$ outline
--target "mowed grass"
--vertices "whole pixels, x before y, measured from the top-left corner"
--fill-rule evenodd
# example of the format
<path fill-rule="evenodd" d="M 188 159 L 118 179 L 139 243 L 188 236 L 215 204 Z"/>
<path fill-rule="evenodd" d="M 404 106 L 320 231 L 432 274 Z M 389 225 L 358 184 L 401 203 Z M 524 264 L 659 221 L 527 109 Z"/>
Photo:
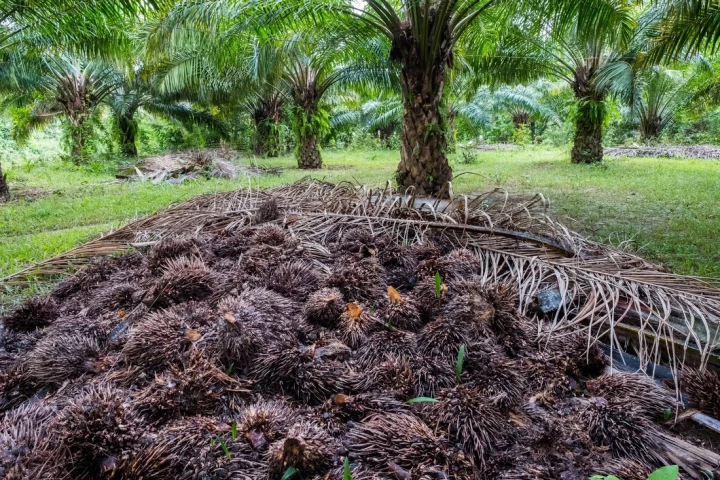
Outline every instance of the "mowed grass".
<path fill-rule="evenodd" d="M 597 241 L 619 244 L 653 261 L 663 263 L 678 273 L 720 278 L 720 162 L 701 160 L 608 158 L 602 166 L 571 165 L 566 150 L 537 148 L 512 151 L 478 152 L 476 164 L 458 164 L 459 153 L 450 156 L 455 172 L 454 190 L 456 194 L 481 192 L 499 187 L 518 193 L 543 193 L 550 202 L 552 212 L 576 230 Z M 282 168 L 282 174 L 239 178 L 231 180 L 199 180 L 179 185 L 132 182 L 116 183 L 111 172 L 75 168 L 58 162 L 4 165 L 10 181 L 25 187 L 37 187 L 52 193 L 34 200 L 19 200 L 0 206 L 0 277 L 67 250 L 134 219 L 200 194 L 225 191 L 247 186 L 270 187 L 298 180 L 308 176 L 333 182 L 348 181 L 381 187 L 391 178 L 399 160 L 399 153 L 394 151 L 325 150 L 323 154 L 326 166 L 322 170 L 304 171 L 297 169 L 293 156 L 256 160 L 261 165 Z"/>

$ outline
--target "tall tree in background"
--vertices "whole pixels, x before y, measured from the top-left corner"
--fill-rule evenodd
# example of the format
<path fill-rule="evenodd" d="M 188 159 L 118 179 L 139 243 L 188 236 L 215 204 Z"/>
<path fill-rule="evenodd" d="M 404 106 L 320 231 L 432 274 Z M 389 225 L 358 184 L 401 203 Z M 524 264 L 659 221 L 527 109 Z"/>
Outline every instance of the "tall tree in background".
<path fill-rule="evenodd" d="M 616 70 L 631 50 L 646 41 L 647 31 L 656 17 L 649 14 L 644 22 L 639 23 L 635 2 L 628 0 L 598 0 L 588 3 L 568 17 L 550 17 L 546 23 L 547 35 L 529 34 L 521 28 L 514 28 L 508 31 L 496 48 L 480 60 L 481 77 L 493 83 L 520 83 L 543 76 L 564 80 L 571 88 L 575 97 L 575 131 L 571 157 L 572 163 L 594 163 L 603 159 L 602 135 L 604 121 L 606 117 L 606 98 L 611 92 L 611 83 L 600 78 L 613 78 L 607 72 Z M 580 27 L 599 13 L 604 14 L 595 26 L 589 30 Z"/>

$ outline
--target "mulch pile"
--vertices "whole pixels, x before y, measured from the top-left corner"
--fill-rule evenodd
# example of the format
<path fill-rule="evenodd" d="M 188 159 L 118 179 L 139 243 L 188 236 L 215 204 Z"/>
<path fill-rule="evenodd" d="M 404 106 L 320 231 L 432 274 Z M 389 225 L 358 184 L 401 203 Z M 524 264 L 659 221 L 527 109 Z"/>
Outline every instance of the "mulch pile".
<path fill-rule="evenodd" d="M 632 147 L 623 147 L 609 148 L 605 149 L 604 154 L 611 157 L 644 157 L 667 158 L 688 158 L 711 159 L 720 159 L 720 148 L 713 145 L 693 145 L 691 146 L 654 146 Z"/>
<path fill-rule="evenodd" d="M 33 297 L 3 317 L 0 332 L 0 408 L 6 413 L 0 423 L 0 479 L 114 478 L 129 479 L 342 479 L 346 458 L 353 479 L 586 479 L 594 472 L 644 480 L 655 467 L 677 462 L 677 443 L 666 423 L 679 409 L 674 393 L 637 374 L 607 374 L 608 359 L 586 334 L 567 332 L 550 336 L 546 323 L 522 310 L 516 283 L 488 281 L 482 274 L 486 259 L 454 243 L 442 234 L 428 235 L 423 242 L 406 245 L 359 227 L 329 237 L 313 251 L 297 239 L 272 199 L 258 209 L 251 224 L 215 232 L 167 237 L 148 250 L 95 260 L 86 268 L 56 285 L 48 295 Z M 713 471 L 717 455 L 702 450 L 696 455 L 683 455 L 684 478 L 694 478 L 699 467 Z M 709 408 L 720 403 L 720 388 L 702 395 Z"/>

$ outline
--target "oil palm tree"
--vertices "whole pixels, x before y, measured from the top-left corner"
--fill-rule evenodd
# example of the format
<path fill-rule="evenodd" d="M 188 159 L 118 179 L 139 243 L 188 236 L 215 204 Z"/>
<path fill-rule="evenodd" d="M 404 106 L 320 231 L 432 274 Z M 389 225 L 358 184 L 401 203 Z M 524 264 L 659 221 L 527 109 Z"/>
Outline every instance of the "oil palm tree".
<path fill-rule="evenodd" d="M 601 161 L 603 156 L 602 133 L 606 112 L 606 99 L 612 92 L 612 83 L 601 79 L 611 79 L 615 76 L 610 73 L 622 68 L 626 57 L 636 58 L 636 50 L 646 44 L 647 35 L 657 17 L 654 12 L 649 12 L 641 19 L 633 2 L 625 0 L 606 0 L 598 3 L 604 3 L 607 11 L 606 25 L 594 32 L 584 32 L 578 27 L 589 13 L 583 9 L 575 13 L 572 21 L 558 25 L 549 20 L 546 25 L 546 36 L 529 35 L 519 27 L 508 31 L 496 49 L 481 59 L 477 64 L 483 73 L 481 77 L 495 83 L 519 83 L 543 76 L 564 81 L 571 87 L 575 98 L 575 133 L 571 156 L 572 163 L 592 163 Z"/>

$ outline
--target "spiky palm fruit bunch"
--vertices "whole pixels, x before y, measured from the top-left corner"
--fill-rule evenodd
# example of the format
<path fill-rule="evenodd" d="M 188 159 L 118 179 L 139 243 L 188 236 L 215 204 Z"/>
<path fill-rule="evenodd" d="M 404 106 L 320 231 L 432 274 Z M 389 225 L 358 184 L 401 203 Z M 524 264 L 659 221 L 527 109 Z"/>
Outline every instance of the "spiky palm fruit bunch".
<path fill-rule="evenodd" d="M 467 341 L 481 341 L 490 338 L 494 338 L 495 334 L 492 329 L 496 311 L 483 294 L 476 292 L 468 292 L 467 294 L 454 296 L 444 307 L 442 311 L 443 316 L 452 320 L 457 324 L 462 324 L 466 332 Z"/>
<path fill-rule="evenodd" d="M 319 325 L 331 329 L 335 328 L 345 308 L 346 304 L 341 292 L 335 288 L 324 288 L 310 295 L 304 305 L 304 317 L 310 324 Z"/>
<path fill-rule="evenodd" d="M 239 438 L 243 438 L 255 451 L 261 452 L 266 451 L 270 444 L 284 437 L 295 422 L 297 418 L 295 411 L 286 402 L 278 400 L 260 400 L 249 405 L 241 410 L 237 420 L 237 434 Z"/>
<path fill-rule="evenodd" d="M 441 437 L 437 436 L 429 426 L 413 415 L 404 413 L 375 414 L 352 427 L 346 435 L 346 443 L 354 461 L 359 461 L 362 466 L 370 469 L 374 472 L 388 476 L 393 476 L 398 473 L 396 467 L 404 471 L 409 471 L 421 466 L 443 465 L 447 463 L 446 455 L 448 447 Z"/>
<path fill-rule="evenodd" d="M 534 353 L 520 360 L 520 368 L 522 373 L 528 380 L 528 388 L 533 391 L 541 393 L 553 397 L 559 395 L 565 395 L 575 390 L 578 386 L 577 367 L 575 363 L 568 357 L 564 355 L 552 355 L 548 353 Z"/>
<path fill-rule="evenodd" d="M 343 231 L 336 245 L 339 250 L 357 255 L 359 257 L 365 257 L 377 255 L 380 251 L 388 242 L 387 238 L 377 236 L 367 229 L 363 228 L 353 228 Z"/>
<path fill-rule="evenodd" d="M 595 474 L 604 476 L 609 475 L 615 476 L 621 480 L 647 480 L 655 469 L 651 466 L 644 462 L 636 459 L 623 458 L 621 459 L 610 459 L 597 467 Z"/>
<path fill-rule="evenodd" d="M 538 338 L 538 341 L 542 350 L 564 355 L 573 361 L 577 368 L 577 372 L 584 375 L 593 376 L 600 375 L 608 362 L 607 357 L 602 350 L 588 334 L 579 332 L 569 334 L 553 335 L 547 332 L 541 332 Z"/>
<path fill-rule="evenodd" d="M 417 343 L 420 355 L 427 357 L 438 357 L 451 360 L 456 358 L 461 345 L 480 342 L 487 338 L 484 334 L 483 325 L 474 323 L 461 317 L 452 317 L 443 315 L 424 326 L 417 335 Z"/>
<path fill-rule="evenodd" d="M 408 358 L 403 358 L 388 356 L 384 361 L 380 361 L 372 366 L 368 365 L 366 368 L 354 373 L 351 377 L 350 381 L 352 386 L 351 390 L 361 392 L 391 392 L 404 398 L 409 398 L 416 390 L 416 377 Z"/>
<path fill-rule="evenodd" d="M 168 261 L 183 257 L 202 256 L 202 250 L 204 249 L 205 243 L 203 239 L 196 235 L 183 235 L 164 238 L 153 246 L 146 257 L 148 267 L 152 273 L 161 273 Z"/>
<path fill-rule="evenodd" d="M 251 242 L 257 245 L 266 245 L 276 247 L 282 246 L 287 241 L 285 230 L 281 227 L 275 224 L 265 224 L 254 229 L 251 238 Z"/>
<path fill-rule="evenodd" d="M 95 316 L 111 313 L 117 313 L 123 311 L 128 311 L 136 304 L 135 295 L 138 290 L 137 286 L 127 282 L 112 284 L 95 292 L 88 306 L 88 315 Z"/>
<path fill-rule="evenodd" d="M 614 455 L 653 463 L 653 452 L 659 448 L 656 439 L 655 426 L 644 417 L 641 409 L 635 406 L 632 401 L 627 401 L 624 406 L 617 403 L 610 404 L 604 397 L 592 397 L 586 409 L 580 413 L 580 420 L 597 446 L 608 446 Z"/>
<path fill-rule="evenodd" d="M 379 252 L 377 256 L 378 260 L 385 270 L 388 285 L 400 290 L 410 290 L 415 287 L 418 281 L 418 277 L 416 271 L 418 261 L 412 249 L 398 245 L 393 242 L 388 240 L 385 246 Z"/>
<path fill-rule="evenodd" d="M 148 418 L 164 422 L 173 416 L 208 415 L 216 412 L 221 403 L 226 388 L 235 382 L 201 353 L 197 351 L 192 351 L 189 358 L 180 366 L 171 365 L 167 371 L 156 376 L 153 382 L 146 388 L 138 393 L 135 404 L 138 411 L 145 413 Z"/>
<path fill-rule="evenodd" d="M 259 206 L 253 217 L 253 224 L 258 225 L 272 221 L 280 218 L 281 214 L 279 207 L 275 198 L 269 198 L 259 205 Z"/>
<path fill-rule="evenodd" d="M 375 257 L 364 258 L 359 261 L 347 256 L 342 256 L 335 260 L 332 273 L 327 282 L 327 286 L 338 288 L 348 301 L 359 302 L 374 302 L 379 300 L 386 283 L 384 276 L 384 270 Z"/>
<path fill-rule="evenodd" d="M 348 391 L 351 378 L 347 368 L 342 362 L 350 353 L 349 349 L 341 343 L 327 345 L 315 344 L 308 346 L 291 343 L 276 343 L 266 347 L 257 357 L 249 376 L 265 389 L 291 395 L 306 403 L 321 403 L 334 394 Z"/>
<path fill-rule="evenodd" d="M 6 368 L 0 370 L 0 412 L 12 408 L 33 395 L 39 388 L 37 384 L 27 373 L 27 367 L 20 360 L 14 364 L 10 365 Z"/>
<path fill-rule="evenodd" d="M 446 255 L 440 256 L 435 256 L 420 262 L 417 267 L 417 273 L 419 277 L 433 276 L 438 272 L 443 279 L 465 278 L 478 274 L 482 265 L 480 259 L 470 251 L 465 249 L 455 249 Z"/>
<path fill-rule="evenodd" d="M 211 478 L 215 473 L 216 464 L 215 459 L 216 451 L 220 446 L 214 447 L 211 443 L 211 439 L 223 434 L 229 430 L 228 426 L 211 417 L 193 416 L 171 422 L 154 436 L 149 444 L 138 450 L 136 455 L 130 457 L 125 468 L 126 478 L 132 478 L 154 480 L 177 479 L 192 479 Z"/>
<path fill-rule="evenodd" d="M 688 367 L 685 367 L 680 374 L 681 386 L 690 398 L 691 404 L 703 412 L 716 418 L 720 418 L 720 376 L 716 373 L 706 370 L 702 371 Z"/>
<path fill-rule="evenodd" d="M 522 400 L 524 389 L 524 380 L 518 372 L 519 367 L 515 362 L 507 359 L 501 352 L 497 352 L 492 344 L 474 344 L 467 346 L 464 367 L 467 372 L 467 376 L 483 395 L 496 407 L 503 411 L 509 410 L 519 405 Z"/>
<path fill-rule="evenodd" d="M 369 335 L 367 341 L 358 348 L 353 358 L 358 364 L 364 368 L 372 369 L 377 367 L 377 365 L 389 358 L 408 358 L 415 355 L 416 346 L 414 334 L 393 328 L 386 328 Z"/>
<path fill-rule="evenodd" d="M 285 437 L 272 444 L 269 449 L 268 480 L 280 480 L 289 467 L 294 467 L 302 477 L 310 477 L 314 475 L 322 475 L 328 471 L 335 461 L 338 447 L 334 439 L 327 434 L 322 428 L 312 422 L 302 421 L 292 426 Z"/>
<path fill-rule="evenodd" d="M 48 456 L 57 467 L 57 475 L 50 478 L 92 478 L 122 476 L 126 461 L 141 442 L 145 431 L 141 417 L 133 410 L 126 392 L 105 384 L 92 384 L 83 388 L 81 392 L 69 400 L 68 404 L 49 424 L 49 436 L 53 441 L 53 449 Z"/>
<path fill-rule="evenodd" d="M 437 402 L 423 404 L 421 408 L 421 414 L 429 425 L 436 425 L 445 432 L 453 443 L 457 442 L 463 445 L 465 451 L 473 455 L 476 465 L 483 469 L 488 453 L 506 428 L 505 416 L 493 404 L 491 400 L 484 396 L 478 388 L 465 384 L 461 384 L 454 387 L 439 390 L 436 397 Z"/>
<path fill-rule="evenodd" d="M 96 338 L 91 336 L 78 334 L 61 334 L 59 335 L 48 335 L 41 339 L 29 353 L 26 362 L 26 372 L 29 378 L 42 385 L 46 385 L 58 383 L 75 378 L 87 373 L 95 374 L 103 370 L 104 366 L 102 361 L 103 353 L 102 347 Z"/>
<path fill-rule="evenodd" d="M 43 462 L 47 461 L 43 454 L 48 445 L 47 427 L 56 412 L 55 408 L 43 402 L 27 402 L 6 414 L 0 421 L 0 478 L 7 480 L 19 480 L 33 478 L 40 478 L 38 474 Z"/>
<path fill-rule="evenodd" d="M 677 401 L 669 391 L 659 386 L 650 378 L 634 373 L 614 373 L 602 375 L 586 382 L 586 388 L 594 397 L 603 397 L 612 406 L 623 407 L 631 403 L 639 413 L 648 418 L 662 418 L 667 410 L 674 412 L 678 406 Z"/>
<path fill-rule="evenodd" d="M 283 295 L 299 301 L 305 301 L 311 293 L 317 290 L 321 280 L 319 275 L 310 263 L 300 260 L 298 261 L 292 261 L 282 264 L 270 272 L 265 277 L 265 283 L 266 287 Z"/>
<path fill-rule="evenodd" d="M 223 356 L 229 362 L 234 363 L 237 368 L 241 369 L 247 367 L 258 352 L 265 346 L 271 343 L 286 342 L 291 340 L 294 327 L 294 318 L 299 309 L 298 304 L 275 292 L 262 288 L 256 288 L 244 291 L 238 297 L 227 297 L 220 302 L 218 309 L 223 316 L 222 325 L 218 333 Z"/>
<path fill-rule="evenodd" d="M 178 305 L 165 310 L 152 313 L 130 328 L 122 352 L 125 359 L 129 364 L 139 365 L 150 371 L 156 371 L 178 363 L 185 357 L 190 347 L 201 337 L 215 317 L 214 313 L 207 305 L 193 301 Z"/>
<path fill-rule="evenodd" d="M 337 329 L 343 342 L 353 349 L 357 349 L 366 342 L 370 333 L 376 330 L 380 327 L 380 321 L 375 314 L 371 312 L 366 308 L 355 303 L 351 303 L 346 305 L 345 309 L 341 315 L 338 324 Z"/>
<path fill-rule="evenodd" d="M 434 319 L 436 315 L 440 312 L 443 306 L 449 298 L 448 287 L 441 278 L 439 288 L 437 287 L 435 276 L 428 276 L 422 277 L 413 290 L 411 295 L 423 321 L 428 322 Z"/>
<path fill-rule="evenodd" d="M 117 270 L 117 265 L 110 259 L 106 257 L 102 257 L 92 261 L 89 265 L 72 276 L 62 281 L 51 291 L 51 295 L 57 299 L 61 300 L 80 292 L 87 292 L 93 289 L 106 280 Z"/>
<path fill-rule="evenodd" d="M 417 331 L 423 326 L 423 322 L 420 313 L 411 297 L 404 297 L 392 286 L 387 286 L 388 296 L 388 301 L 385 305 L 382 311 L 382 315 L 387 325 L 392 327 L 410 331 Z"/>
<path fill-rule="evenodd" d="M 232 232 L 224 232 L 217 236 L 211 243 L 212 252 L 217 256 L 221 258 L 226 258 L 235 260 L 252 247 L 251 238 L 253 231 L 247 228 Z"/>
<path fill-rule="evenodd" d="M 59 316 L 59 307 L 55 299 L 49 295 L 31 297 L 13 311 L 7 315 L 0 317 L 0 322 L 8 329 L 17 332 L 27 332 L 50 325 Z"/>
<path fill-rule="evenodd" d="M 398 394 L 378 393 L 362 393 L 354 395 L 336 394 L 326 404 L 326 410 L 330 411 L 341 418 L 346 421 L 350 419 L 358 421 L 371 414 L 376 413 L 399 412 L 408 411 L 409 405 L 404 400 L 400 399 Z"/>
<path fill-rule="evenodd" d="M 456 374 L 455 370 L 456 362 L 456 357 L 438 356 L 426 356 L 422 354 L 409 359 L 414 380 L 413 380 L 415 387 L 414 396 L 421 397 L 434 397 L 440 389 L 449 388 L 456 384 Z"/>
<path fill-rule="evenodd" d="M 206 300 L 215 293 L 223 290 L 224 277 L 211 269 L 200 259 L 196 257 L 180 257 L 166 261 L 160 277 L 142 301 L 150 307 L 161 308 L 192 300 Z"/>

